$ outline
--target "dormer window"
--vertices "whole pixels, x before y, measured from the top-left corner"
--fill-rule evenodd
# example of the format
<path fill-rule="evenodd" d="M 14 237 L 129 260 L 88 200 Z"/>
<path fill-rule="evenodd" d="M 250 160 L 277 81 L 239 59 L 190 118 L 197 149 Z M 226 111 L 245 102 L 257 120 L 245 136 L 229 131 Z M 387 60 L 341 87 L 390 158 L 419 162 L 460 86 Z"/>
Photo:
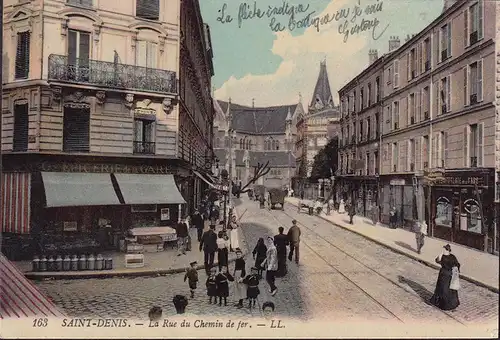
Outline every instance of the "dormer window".
<path fill-rule="evenodd" d="M 149 20 L 159 20 L 159 0 L 136 0 L 136 17 Z"/>

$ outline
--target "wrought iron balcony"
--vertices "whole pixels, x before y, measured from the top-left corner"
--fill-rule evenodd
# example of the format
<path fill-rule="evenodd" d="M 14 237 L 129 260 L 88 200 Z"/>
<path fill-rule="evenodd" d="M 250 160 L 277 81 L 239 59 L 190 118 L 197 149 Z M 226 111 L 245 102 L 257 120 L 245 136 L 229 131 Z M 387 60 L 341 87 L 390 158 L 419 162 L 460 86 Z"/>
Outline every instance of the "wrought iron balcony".
<path fill-rule="evenodd" d="M 134 151 L 133 149 L 134 154 L 155 154 L 155 144 L 156 143 L 152 142 L 134 141 Z"/>
<path fill-rule="evenodd" d="M 90 85 L 110 87 L 110 88 L 136 90 L 142 91 L 166 93 L 176 93 L 177 89 L 176 78 L 176 72 L 167 70 L 156 69 L 124 64 L 94 60 L 83 59 L 69 60 L 68 56 L 51 54 L 48 59 L 48 80 L 74 83 L 82 83 Z"/>

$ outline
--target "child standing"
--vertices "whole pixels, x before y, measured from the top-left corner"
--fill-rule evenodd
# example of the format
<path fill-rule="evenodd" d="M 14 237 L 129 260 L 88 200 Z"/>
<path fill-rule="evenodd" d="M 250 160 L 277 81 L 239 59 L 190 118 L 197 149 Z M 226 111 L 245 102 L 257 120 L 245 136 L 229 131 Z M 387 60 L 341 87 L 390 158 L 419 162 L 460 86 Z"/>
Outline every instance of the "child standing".
<path fill-rule="evenodd" d="M 214 267 L 210 269 L 210 273 L 206 281 L 207 293 L 209 297 L 209 303 L 212 304 L 212 298 L 214 303 L 214 305 L 217 301 L 217 293 L 216 272 L 216 268 Z"/>
<path fill-rule="evenodd" d="M 259 280 L 258 269 L 254 267 L 251 268 L 251 273 L 248 275 L 243 279 L 242 278 L 242 283 L 246 284 L 247 286 L 247 298 L 249 301 L 249 308 L 255 307 L 257 298 L 260 293 L 259 287 L 258 287 L 260 279 Z"/>
<path fill-rule="evenodd" d="M 190 263 L 190 268 L 187 269 L 186 272 L 184 279 L 184 282 L 188 281 L 189 286 L 191 294 L 191 298 L 194 298 L 194 293 L 197 286 L 198 279 L 198 275 L 197 271 L 195 267 L 197 263 L 196 261 Z"/>
<path fill-rule="evenodd" d="M 234 279 L 232 275 L 228 273 L 228 269 L 225 265 L 216 277 L 217 291 L 219 298 L 219 306 L 222 306 L 222 299 L 224 299 L 224 305 L 227 306 L 227 298 L 229 295 L 229 285 L 228 281 L 234 281 Z"/>

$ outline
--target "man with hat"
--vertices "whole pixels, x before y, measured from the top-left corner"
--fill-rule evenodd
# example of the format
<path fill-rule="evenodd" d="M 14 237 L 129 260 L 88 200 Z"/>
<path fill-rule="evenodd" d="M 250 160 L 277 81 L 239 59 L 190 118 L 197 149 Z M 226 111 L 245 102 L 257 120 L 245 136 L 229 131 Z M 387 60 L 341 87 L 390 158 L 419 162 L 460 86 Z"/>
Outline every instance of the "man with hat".
<path fill-rule="evenodd" d="M 191 294 L 191 298 L 194 298 L 194 294 L 195 290 L 197 287 L 198 278 L 198 274 L 196 268 L 197 262 L 195 261 L 190 263 L 190 268 L 186 268 L 186 273 L 184 278 L 184 282 L 188 281 L 189 286 Z"/>
<path fill-rule="evenodd" d="M 191 220 L 193 224 L 196 228 L 197 229 L 197 233 L 198 243 L 199 241 L 200 243 L 203 232 L 204 226 L 204 220 L 200 213 L 198 209 L 195 209 L 194 213 L 191 219 Z"/>
<path fill-rule="evenodd" d="M 199 248 L 200 252 L 203 248 L 204 254 L 204 260 L 205 268 L 207 275 L 209 275 L 211 266 L 213 266 L 215 253 L 218 249 L 217 240 L 217 235 L 215 232 L 215 225 L 210 225 L 210 229 L 203 233 L 200 243 Z"/>

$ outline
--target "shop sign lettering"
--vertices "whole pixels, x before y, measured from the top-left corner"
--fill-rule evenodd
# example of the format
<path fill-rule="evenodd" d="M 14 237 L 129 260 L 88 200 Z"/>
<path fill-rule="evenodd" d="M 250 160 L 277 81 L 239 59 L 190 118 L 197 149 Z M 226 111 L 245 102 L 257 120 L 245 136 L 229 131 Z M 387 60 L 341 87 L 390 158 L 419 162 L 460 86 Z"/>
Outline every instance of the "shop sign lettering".
<path fill-rule="evenodd" d="M 167 166 L 157 165 L 133 165 L 111 164 L 97 164 L 75 163 L 53 163 L 43 162 L 38 165 L 36 170 L 51 172 L 71 172 L 94 173 L 123 173 L 146 174 L 169 174 Z"/>
<path fill-rule="evenodd" d="M 439 184 L 454 185 L 472 185 L 485 186 L 487 181 L 486 182 L 484 177 L 474 176 L 461 177 L 459 176 L 446 176 L 440 179 L 439 180 Z"/>

